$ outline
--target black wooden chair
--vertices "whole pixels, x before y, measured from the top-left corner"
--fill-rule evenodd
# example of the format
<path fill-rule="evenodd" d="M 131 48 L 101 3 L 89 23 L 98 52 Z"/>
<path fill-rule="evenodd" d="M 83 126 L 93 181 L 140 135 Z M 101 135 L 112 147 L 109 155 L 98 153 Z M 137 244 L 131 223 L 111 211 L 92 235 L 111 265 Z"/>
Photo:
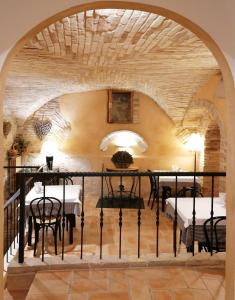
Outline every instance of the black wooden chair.
<path fill-rule="evenodd" d="M 57 233 L 59 229 L 59 236 L 61 240 L 61 227 L 60 229 L 61 221 L 61 210 L 62 204 L 60 200 L 56 198 L 52 197 L 39 197 L 41 198 L 36 198 L 30 202 L 30 209 L 33 219 L 35 234 L 34 252 L 34 256 L 36 256 L 37 242 L 38 244 L 39 238 L 39 233 L 42 228 L 46 234 L 47 229 L 51 229 L 53 233 L 54 239 L 55 254 L 57 255 Z"/>
<path fill-rule="evenodd" d="M 66 178 L 65 176 L 64 182 L 65 180 L 65 185 L 73 185 L 74 184 L 72 178 L 68 176 Z M 63 184 L 63 178 L 60 178 L 60 182 L 58 183 Z"/>
<path fill-rule="evenodd" d="M 105 178 L 107 186 L 107 189 L 110 196 L 115 198 L 116 197 L 120 198 L 120 197 L 132 199 L 136 194 L 136 192 L 138 184 L 138 179 L 136 176 L 132 176 L 131 179 L 131 183 L 129 187 L 125 187 L 124 182 L 120 179 L 124 177 L 125 177 L 125 172 L 123 172 L 123 176 L 120 177 L 118 187 L 115 187 L 115 186 L 112 181 L 113 178 L 110 176 Z M 118 178 L 117 176 L 116 178 Z"/>
<path fill-rule="evenodd" d="M 149 175 L 150 187 L 150 192 L 148 202 L 148 207 L 151 201 L 152 198 L 152 203 L 151 208 L 152 210 L 155 201 L 159 201 L 159 189 L 157 177 L 153 175 Z M 153 172 L 149 169 L 146 171 L 151 172 Z"/>
<path fill-rule="evenodd" d="M 172 191 L 170 186 L 164 186 L 160 187 L 162 188 L 162 194 L 161 192 L 162 196 L 161 194 L 162 200 L 162 212 L 166 211 L 165 210 L 166 203 L 166 199 L 171 197 L 172 195 Z"/>
<path fill-rule="evenodd" d="M 216 251 L 214 252 L 225 252 L 226 248 L 226 217 L 224 216 L 215 216 L 217 217 L 210 218 L 205 221 L 203 226 L 206 242 L 202 245 L 206 252 Z"/>
<path fill-rule="evenodd" d="M 180 190 L 177 193 L 177 197 L 203 197 L 203 195 L 199 187 L 197 185 L 194 189 L 194 187 L 184 187 Z"/>
<path fill-rule="evenodd" d="M 125 182 L 124 177 L 128 177 L 124 175 L 126 171 L 122 171 L 123 175 L 119 176 L 104 176 L 104 182 L 103 189 L 101 193 L 103 195 L 99 199 L 96 207 L 117 208 L 144 208 L 143 198 L 137 195 L 137 189 L 139 182 L 138 176 L 128 176 L 130 178 L 129 182 Z M 109 171 L 111 175 L 111 171 Z M 104 171 L 104 169 L 101 170 Z"/>
<path fill-rule="evenodd" d="M 72 226 L 74 229 L 76 226 L 76 216 L 73 214 L 67 214 L 66 217 L 66 229 L 68 232 L 69 226 L 69 222 L 70 224 L 70 230 Z M 68 176 L 64 178 L 64 181 L 62 177 L 60 180 L 60 184 L 64 184 L 62 183 L 65 182 L 65 185 L 73 185 L 73 181 L 71 177 Z"/>

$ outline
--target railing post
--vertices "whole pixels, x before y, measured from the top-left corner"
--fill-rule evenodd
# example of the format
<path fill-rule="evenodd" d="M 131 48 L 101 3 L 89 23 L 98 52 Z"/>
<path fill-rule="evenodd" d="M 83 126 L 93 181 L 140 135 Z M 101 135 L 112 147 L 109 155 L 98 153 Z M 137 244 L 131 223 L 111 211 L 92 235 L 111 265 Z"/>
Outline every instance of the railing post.
<path fill-rule="evenodd" d="M 84 178 L 84 174 L 82 177 L 82 200 L 81 198 L 82 202 L 81 218 L 81 248 L 80 259 L 84 258 L 83 257 L 83 239 L 84 235 L 83 237 L 84 233 L 84 183 L 85 185 Z"/>
<path fill-rule="evenodd" d="M 65 234 L 65 177 L 63 177 L 63 196 L 62 211 L 62 260 L 64 260 L 64 250 Z M 70 221 L 71 223 L 71 220 Z"/>
<path fill-rule="evenodd" d="M 101 202 L 100 219 L 100 259 L 102 259 L 102 254 L 103 238 L 103 214 L 104 216 L 103 211 L 103 202 L 104 192 L 104 188 L 103 183 L 104 185 L 103 174 L 101 177 Z"/>
<path fill-rule="evenodd" d="M 25 177 L 21 174 L 19 174 L 20 190 L 20 209 L 19 228 L 19 250 L 18 261 L 19 263 L 23 263 L 24 261 L 24 254 L 25 236 Z"/>
<path fill-rule="evenodd" d="M 196 176 L 194 171 L 194 183 L 193 188 L 194 186 L 193 191 L 193 205 L 192 218 L 193 216 L 192 222 L 193 230 L 192 247 L 192 254 L 194 257 L 195 253 L 195 249 L 194 245 L 195 237 L 195 233 L 196 217 L 196 198 L 195 200 L 196 194 Z"/>
<path fill-rule="evenodd" d="M 122 243 L 122 210 L 120 206 L 119 213 L 119 259 L 121 259 L 121 255 Z"/>
<path fill-rule="evenodd" d="M 158 174 L 156 181 L 157 179 L 157 193 L 156 198 L 157 196 L 157 201 L 156 218 L 156 255 L 158 258 L 159 254 L 159 227 L 160 223 L 159 212 L 159 176 Z"/>
<path fill-rule="evenodd" d="M 214 228 L 213 219 L 214 212 L 213 208 L 214 202 L 214 176 L 212 176 L 211 187 L 211 210 L 210 215 L 211 213 L 210 228 L 211 232 L 210 233 L 211 237 L 210 238 L 211 240 L 210 251 L 211 257 L 213 254 L 213 232 Z"/>
<path fill-rule="evenodd" d="M 175 208 L 174 215 L 173 230 L 174 230 L 173 235 L 173 241 L 174 255 L 176 258 L 177 250 L 177 245 L 176 247 L 177 239 L 177 196 L 178 190 L 177 192 L 178 188 L 178 178 L 176 174 L 175 181 Z"/>

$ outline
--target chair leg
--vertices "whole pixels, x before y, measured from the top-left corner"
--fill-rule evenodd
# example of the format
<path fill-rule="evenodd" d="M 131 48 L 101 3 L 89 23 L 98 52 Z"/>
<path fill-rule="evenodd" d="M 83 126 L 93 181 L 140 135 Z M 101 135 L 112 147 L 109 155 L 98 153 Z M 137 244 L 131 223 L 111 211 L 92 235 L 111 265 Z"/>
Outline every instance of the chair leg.
<path fill-rule="evenodd" d="M 201 252 L 203 249 L 203 244 L 200 242 L 198 242 L 198 252 Z"/>
<path fill-rule="evenodd" d="M 152 211 L 154 204 L 155 200 L 157 200 L 156 193 L 154 191 L 153 195 L 153 199 L 152 202 L 151 209 Z"/>
<path fill-rule="evenodd" d="M 59 229 L 59 238 L 61 242 L 61 224 L 58 225 Z"/>
<path fill-rule="evenodd" d="M 151 190 L 149 197 L 149 199 L 147 205 L 149 206 L 152 196 L 153 192 L 153 190 Z"/>
<path fill-rule="evenodd" d="M 180 231 L 180 238 L 179 243 L 181 246 L 182 238 L 182 228 Z"/>
<path fill-rule="evenodd" d="M 165 212 L 165 200 L 166 199 L 162 198 L 162 212 Z"/>
<path fill-rule="evenodd" d="M 55 255 L 57 255 L 57 227 L 54 231 L 53 229 L 54 239 L 54 243 L 55 251 Z"/>
<path fill-rule="evenodd" d="M 67 217 L 66 218 L 66 231 L 68 231 L 69 225 L 69 221 Z"/>
<path fill-rule="evenodd" d="M 38 244 L 39 236 L 39 231 L 35 225 L 35 235 L 34 250 L 34 256 L 36 256 L 37 242 Z"/>

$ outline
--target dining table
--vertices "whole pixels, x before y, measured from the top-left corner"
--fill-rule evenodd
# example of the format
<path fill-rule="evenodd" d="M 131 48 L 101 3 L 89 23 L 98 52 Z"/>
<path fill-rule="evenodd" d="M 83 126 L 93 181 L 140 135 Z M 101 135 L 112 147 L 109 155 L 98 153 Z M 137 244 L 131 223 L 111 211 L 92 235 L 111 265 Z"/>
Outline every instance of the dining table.
<path fill-rule="evenodd" d="M 180 196 L 177 200 L 177 223 L 182 232 L 181 240 L 189 250 L 192 246 L 193 242 L 197 241 L 201 243 L 206 243 L 203 224 L 207 219 L 211 218 L 211 211 L 212 197 L 195 197 L 195 226 L 194 241 L 193 240 L 193 205 L 194 197 L 186 197 L 180 198 Z M 226 216 L 226 210 L 225 199 L 221 197 L 213 197 L 213 216 Z M 175 197 L 166 199 L 166 215 L 173 220 L 175 217 L 176 201 Z"/>
<path fill-rule="evenodd" d="M 176 176 L 169 175 L 163 176 L 159 175 L 159 195 L 161 195 L 162 201 L 162 211 L 165 211 L 165 207 L 166 199 L 171 196 L 175 195 L 176 191 L 175 192 L 176 184 Z M 177 192 L 184 188 L 190 188 L 194 186 L 194 176 L 187 176 L 179 174 L 177 177 Z M 195 176 L 195 183 L 196 189 L 200 189 L 201 187 L 199 177 Z M 170 170 L 152 170 L 152 172 L 173 172 Z"/>
<path fill-rule="evenodd" d="M 73 229 L 76 223 L 76 216 L 80 216 L 80 209 L 81 199 L 80 201 L 81 193 L 81 189 L 82 191 L 81 185 L 65 185 L 65 197 L 64 192 L 63 185 L 45 185 L 45 195 L 44 192 L 44 187 L 39 191 L 34 187 L 29 191 L 25 198 L 25 205 L 28 216 L 28 226 L 29 224 L 28 233 L 28 245 L 31 245 L 32 233 L 32 216 L 29 208 L 30 204 L 33 199 L 43 197 L 44 195 L 47 197 L 53 197 L 59 199 L 63 204 L 64 199 L 64 213 L 69 222 L 69 241 L 71 245 L 73 242 Z M 63 209 L 62 212 L 63 214 Z"/>

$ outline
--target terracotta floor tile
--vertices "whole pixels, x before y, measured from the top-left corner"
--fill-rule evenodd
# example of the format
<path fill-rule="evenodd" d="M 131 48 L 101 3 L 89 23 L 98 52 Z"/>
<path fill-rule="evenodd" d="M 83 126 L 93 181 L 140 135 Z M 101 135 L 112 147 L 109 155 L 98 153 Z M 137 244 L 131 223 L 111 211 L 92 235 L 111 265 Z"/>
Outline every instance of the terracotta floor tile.
<path fill-rule="evenodd" d="M 128 290 L 128 282 L 126 276 L 125 270 L 111 270 L 113 271 L 109 271 L 109 290 L 112 291 L 120 291 L 120 290 L 124 291 Z"/>
<path fill-rule="evenodd" d="M 100 210 L 95 207 L 97 202 L 98 196 L 87 196 L 84 210 L 85 214 L 85 219 L 83 247 L 84 255 L 99 255 L 100 229 Z M 104 209 L 103 243 L 103 257 L 112 255 L 118 255 L 119 243 L 119 210 L 115 209 Z M 151 210 L 147 205 L 147 201 L 145 199 L 145 209 L 141 211 L 141 254 L 146 254 L 155 253 L 156 249 L 156 214 L 155 210 Z M 122 221 L 123 222 L 122 231 L 122 255 L 137 255 L 137 210 L 122 209 L 123 216 Z M 173 236 L 172 221 L 167 218 L 165 214 L 161 212 L 160 214 L 159 237 L 159 247 L 160 253 L 173 253 L 173 244 L 172 246 Z M 65 255 L 71 255 L 73 252 L 76 256 L 76 251 L 80 251 L 81 220 L 78 216 L 76 227 L 74 230 L 74 242 L 72 246 L 68 242 L 68 232 L 65 230 Z M 54 251 L 53 238 L 51 232 L 48 231 L 46 245 L 46 255 L 54 255 Z M 25 257 L 33 257 L 33 247 L 26 246 Z M 41 256 L 41 244 L 39 241 L 37 256 Z M 180 253 L 187 252 L 183 244 L 181 244 Z M 61 254 L 61 242 L 58 240 L 58 253 Z M 179 232 L 177 236 L 179 237 Z"/>
<path fill-rule="evenodd" d="M 30 274 L 13 275 L 9 275 L 7 279 L 7 281 L 6 288 L 10 291 L 11 291 L 18 290 L 16 291 L 22 290 L 29 289 L 29 288 L 33 281 L 35 275 L 30 273 Z"/>
<path fill-rule="evenodd" d="M 80 270 L 64 272 L 39 272 L 35 277 L 28 294 L 27 300 L 55 299 L 58 300 L 107 300 L 105 299 L 114 300 L 118 299 L 125 300 L 203 300 L 224 300 L 224 288 L 222 279 L 225 273 L 221 270 L 210 272 L 205 269 L 182 267 L 153 267 L 150 268 L 114 269 L 84 270 Z M 6 299 L 22 300 L 21 299 L 9 298 L 9 292 Z"/>
<path fill-rule="evenodd" d="M 43 293 L 47 294 L 52 292 L 56 294 L 61 293 L 68 293 L 69 284 L 61 279 L 49 280 L 45 280 L 41 278 L 37 278 L 37 275 L 30 288 L 30 292 L 33 294 L 39 294 Z"/>
<path fill-rule="evenodd" d="M 73 293 L 75 294 L 70 294 L 69 299 L 67 300 L 88 300 L 88 294 L 84 293 L 80 294 L 82 293 Z"/>
<path fill-rule="evenodd" d="M 206 289 L 206 287 L 202 279 L 201 278 L 201 274 L 197 271 L 195 270 L 185 269 L 181 271 L 184 279 L 186 283 L 189 288 L 202 289 Z"/>
<path fill-rule="evenodd" d="M 172 292 L 168 290 L 156 290 L 152 292 L 152 300 L 171 300 L 173 299 Z"/>
<path fill-rule="evenodd" d="M 16 290 L 12 291 L 4 290 L 4 300 L 25 300 L 28 292 L 28 288 L 27 290 L 22 290 L 18 291 Z"/>
<path fill-rule="evenodd" d="M 50 280 L 61 280 L 61 282 L 66 283 L 70 282 L 72 279 L 72 272 L 70 271 L 55 271 L 53 272 L 38 272 L 36 276 L 37 280 L 45 281 Z"/>
<path fill-rule="evenodd" d="M 176 289 L 178 290 L 173 290 L 174 299 L 177 300 L 213 300 L 213 298 L 208 290 L 192 289 Z"/>
<path fill-rule="evenodd" d="M 148 285 L 145 285 L 143 281 L 141 282 L 139 281 L 135 282 L 133 281 L 129 283 L 131 299 L 136 300 L 151 300 L 151 291 Z"/>
<path fill-rule="evenodd" d="M 110 292 L 108 293 L 98 293 L 90 296 L 89 299 L 90 300 L 131 300 L 127 292 Z"/>
<path fill-rule="evenodd" d="M 213 297 L 217 300 L 221 300 L 225 299 L 225 289 L 223 285 L 223 281 L 221 280 L 209 278 L 204 278 L 203 276 L 203 280 L 207 287 L 207 288 Z"/>
<path fill-rule="evenodd" d="M 68 294 L 63 295 L 61 294 L 55 294 L 51 293 L 49 294 L 29 294 L 26 299 L 27 300 L 68 300 L 69 298 L 68 299 Z"/>
<path fill-rule="evenodd" d="M 169 288 L 169 285 L 172 288 L 187 288 L 185 281 L 181 278 L 174 277 L 176 278 L 166 279 L 160 278 L 157 280 L 152 279 L 148 281 L 149 286 L 153 289 L 160 289 Z"/>
<path fill-rule="evenodd" d="M 177 289 L 179 290 L 174 290 L 174 300 L 194 300 L 194 297 L 192 292 L 190 291 L 192 290 L 186 289 Z"/>
<path fill-rule="evenodd" d="M 192 291 L 191 289 L 191 291 L 193 295 L 195 300 L 213 300 L 213 298 L 208 290 L 193 289 Z"/>
<path fill-rule="evenodd" d="M 71 293 L 87 292 L 102 291 L 107 290 L 108 288 L 108 283 L 107 279 L 92 280 L 90 279 L 79 278 L 75 280 L 74 280 L 72 284 L 71 285 Z"/>

